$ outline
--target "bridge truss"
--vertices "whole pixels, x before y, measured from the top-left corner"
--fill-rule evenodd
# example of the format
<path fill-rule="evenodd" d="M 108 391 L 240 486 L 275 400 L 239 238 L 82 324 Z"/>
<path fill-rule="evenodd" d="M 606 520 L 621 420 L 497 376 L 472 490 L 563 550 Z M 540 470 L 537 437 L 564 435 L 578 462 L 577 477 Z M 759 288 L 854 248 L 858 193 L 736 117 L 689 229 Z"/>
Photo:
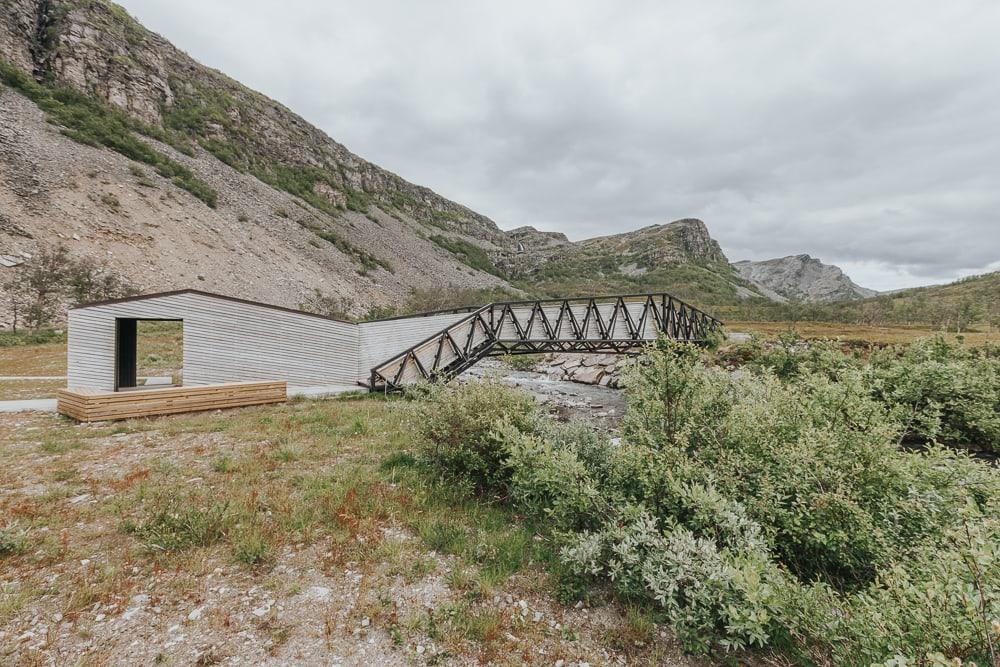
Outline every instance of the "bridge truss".
<path fill-rule="evenodd" d="M 704 342 L 712 332 L 721 329 L 722 322 L 666 293 L 641 294 L 491 303 L 471 311 L 463 318 L 371 369 L 369 390 L 387 392 L 400 390 L 406 385 L 423 380 L 436 381 L 454 377 L 485 357 L 512 354 L 530 354 L 546 352 L 609 353 L 625 353 L 634 351 L 646 344 L 661 332 L 675 340 L 696 343 Z M 411 318 L 400 318 L 401 325 Z"/>

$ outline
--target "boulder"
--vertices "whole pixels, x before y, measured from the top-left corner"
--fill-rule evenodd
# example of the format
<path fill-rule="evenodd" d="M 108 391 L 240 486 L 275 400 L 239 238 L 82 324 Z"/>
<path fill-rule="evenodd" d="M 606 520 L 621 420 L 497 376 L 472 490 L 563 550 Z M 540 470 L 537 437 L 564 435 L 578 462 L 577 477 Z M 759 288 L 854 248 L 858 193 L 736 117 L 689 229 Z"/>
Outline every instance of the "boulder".
<path fill-rule="evenodd" d="M 601 367 L 595 366 L 580 368 L 573 376 L 572 379 L 577 382 L 588 384 L 597 384 L 605 374 L 604 370 Z"/>

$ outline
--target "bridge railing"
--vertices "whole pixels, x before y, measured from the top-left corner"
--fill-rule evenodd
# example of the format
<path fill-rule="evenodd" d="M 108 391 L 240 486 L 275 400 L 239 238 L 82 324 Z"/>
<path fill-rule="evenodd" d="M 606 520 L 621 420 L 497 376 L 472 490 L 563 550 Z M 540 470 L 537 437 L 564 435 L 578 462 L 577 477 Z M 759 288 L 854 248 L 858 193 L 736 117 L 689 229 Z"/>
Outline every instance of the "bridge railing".
<path fill-rule="evenodd" d="M 497 302 L 480 307 L 461 319 L 371 369 L 370 389 L 390 391 L 420 380 L 433 380 L 456 375 L 486 356 L 546 352 L 627 352 L 643 345 L 661 332 L 674 339 L 691 342 L 702 342 L 722 324 L 719 320 L 666 293 L 648 293 L 606 296 Z"/>

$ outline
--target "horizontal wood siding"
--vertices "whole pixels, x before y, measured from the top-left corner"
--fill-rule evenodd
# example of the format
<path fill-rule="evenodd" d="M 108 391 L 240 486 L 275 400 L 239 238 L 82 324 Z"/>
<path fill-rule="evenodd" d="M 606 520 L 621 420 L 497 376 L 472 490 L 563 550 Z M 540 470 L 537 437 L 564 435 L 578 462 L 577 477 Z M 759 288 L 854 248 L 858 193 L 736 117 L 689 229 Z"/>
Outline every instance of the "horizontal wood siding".
<path fill-rule="evenodd" d="M 182 293 L 75 309 L 69 312 L 68 362 L 68 387 L 87 387 L 108 391 L 114 390 L 114 318 L 182 319 L 184 324 L 184 355 L 183 380 L 185 387 L 243 381 L 282 380 L 293 386 L 311 386 L 356 383 L 359 336 L 357 325 L 198 294 Z"/>
<path fill-rule="evenodd" d="M 287 395 L 286 382 L 249 382 L 245 383 L 231 383 L 207 386 L 166 388 L 120 392 L 107 392 L 90 389 L 62 389 L 57 391 L 57 409 L 61 413 L 84 422 L 124 419 L 285 402 Z"/>
<path fill-rule="evenodd" d="M 449 313 L 446 314 L 397 319 L 380 322 L 360 323 L 360 357 L 358 363 L 358 380 L 367 381 L 372 368 L 385 361 L 454 323 L 468 317 L 469 313 Z"/>

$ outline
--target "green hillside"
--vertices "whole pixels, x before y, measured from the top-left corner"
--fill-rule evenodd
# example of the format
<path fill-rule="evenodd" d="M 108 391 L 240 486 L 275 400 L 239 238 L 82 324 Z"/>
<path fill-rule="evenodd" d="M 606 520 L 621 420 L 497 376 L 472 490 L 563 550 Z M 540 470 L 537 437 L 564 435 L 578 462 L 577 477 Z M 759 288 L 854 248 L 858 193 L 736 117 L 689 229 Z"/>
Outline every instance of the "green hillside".
<path fill-rule="evenodd" d="M 965 278 L 949 284 L 909 289 L 856 301 L 843 301 L 824 304 L 780 304 L 755 301 L 735 306 L 722 306 L 717 313 L 724 318 L 746 320 L 798 320 L 831 321 L 876 325 L 883 324 L 922 324 L 957 331 L 973 328 L 990 329 L 1000 327 L 1000 271 Z"/>
<path fill-rule="evenodd" d="M 758 290 L 735 271 L 704 223 L 696 219 L 680 219 L 667 224 L 651 226 L 625 233 L 589 239 L 575 243 L 565 242 L 550 243 L 545 238 L 537 249 L 529 248 L 521 255 L 502 263 L 507 268 L 506 276 L 514 285 L 528 293 L 542 297 L 665 291 L 699 306 L 708 307 L 721 304 L 737 304 L 749 295 L 759 295 Z"/>

